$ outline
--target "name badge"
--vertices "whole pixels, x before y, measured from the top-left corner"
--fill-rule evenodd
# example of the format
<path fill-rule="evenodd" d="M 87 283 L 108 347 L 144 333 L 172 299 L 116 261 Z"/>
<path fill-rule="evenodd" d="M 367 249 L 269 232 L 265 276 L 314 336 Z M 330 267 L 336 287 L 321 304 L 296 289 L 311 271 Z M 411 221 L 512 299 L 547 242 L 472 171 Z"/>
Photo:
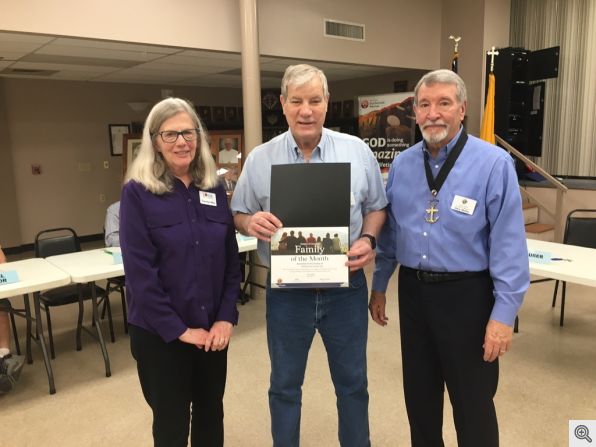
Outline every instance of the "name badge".
<path fill-rule="evenodd" d="M 213 206 L 217 206 L 215 193 L 207 192 L 203 191 L 199 191 L 200 201 L 201 204 L 206 205 Z"/>
<path fill-rule="evenodd" d="M 470 199 L 459 195 L 455 195 L 451 207 L 451 209 L 465 214 L 472 215 L 475 209 L 477 202 L 476 200 Z"/>
<path fill-rule="evenodd" d="M 350 206 L 355 206 L 356 204 L 356 202 L 355 197 L 353 192 L 351 192 L 350 195 Z"/>
<path fill-rule="evenodd" d="M 10 271 L 0 271 L 0 286 L 3 285 L 8 284 L 15 283 L 19 281 L 18 272 L 14 270 Z"/>

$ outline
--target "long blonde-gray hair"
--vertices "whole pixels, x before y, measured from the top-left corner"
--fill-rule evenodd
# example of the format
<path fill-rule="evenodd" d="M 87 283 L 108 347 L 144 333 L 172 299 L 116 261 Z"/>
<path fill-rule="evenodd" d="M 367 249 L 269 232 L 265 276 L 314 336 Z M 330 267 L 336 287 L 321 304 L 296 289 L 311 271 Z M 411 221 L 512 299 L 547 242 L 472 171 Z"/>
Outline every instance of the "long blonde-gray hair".
<path fill-rule="evenodd" d="M 207 133 L 192 105 L 188 102 L 179 98 L 168 98 L 161 101 L 154 106 L 147 117 L 143 131 L 141 146 L 135 159 L 128 167 L 125 179 L 125 183 L 132 180 L 142 184 L 152 193 L 160 195 L 173 190 L 173 176 L 169 171 L 161 153 L 156 150 L 156 143 L 155 139 L 159 137 L 157 133 L 164 122 L 179 113 L 186 113 L 199 131 L 195 156 L 190 165 L 189 171 L 193 184 L 202 189 L 212 189 L 218 182 L 216 165 L 210 150 Z"/>

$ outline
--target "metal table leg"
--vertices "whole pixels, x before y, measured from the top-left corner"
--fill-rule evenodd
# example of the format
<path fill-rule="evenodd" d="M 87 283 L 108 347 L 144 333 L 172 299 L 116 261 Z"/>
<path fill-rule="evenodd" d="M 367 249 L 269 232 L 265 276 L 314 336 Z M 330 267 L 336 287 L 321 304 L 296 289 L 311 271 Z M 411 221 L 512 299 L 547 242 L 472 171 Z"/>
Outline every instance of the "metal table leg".
<path fill-rule="evenodd" d="M 48 354 L 44 336 L 43 331 L 41 315 L 40 304 L 40 292 L 34 292 L 34 306 L 35 310 L 36 330 L 36 335 L 37 339 L 36 341 L 41 347 L 45 365 L 48 378 L 49 386 L 49 390 L 50 394 L 55 394 L 56 390 L 54 382 L 54 378 L 50 360 Z"/>
<path fill-rule="evenodd" d="M 26 323 L 26 357 L 28 365 L 33 363 L 31 348 L 32 326 L 32 320 L 30 306 L 29 298 L 28 294 L 24 294 L 23 297 L 24 306 Z"/>
<path fill-rule="evenodd" d="M 93 319 L 98 340 L 100 344 L 104 360 L 106 372 L 106 377 L 110 377 L 111 375 L 110 363 L 108 355 L 106 346 L 103 337 L 100 326 L 99 315 L 97 302 L 96 287 L 95 282 L 90 282 L 91 289 L 92 295 L 91 294 L 92 301 Z"/>

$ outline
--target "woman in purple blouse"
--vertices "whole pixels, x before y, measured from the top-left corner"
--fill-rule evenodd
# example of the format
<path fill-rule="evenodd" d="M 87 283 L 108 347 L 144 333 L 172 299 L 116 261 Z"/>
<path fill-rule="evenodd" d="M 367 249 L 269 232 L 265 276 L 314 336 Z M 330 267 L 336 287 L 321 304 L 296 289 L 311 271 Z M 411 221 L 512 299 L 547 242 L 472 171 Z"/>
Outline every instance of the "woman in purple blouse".
<path fill-rule="evenodd" d="M 215 163 L 211 155 L 206 132 L 192 106 L 182 99 L 168 98 L 155 105 L 146 120 L 140 151 L 128 170 L 121 197 L 120 236 L 126 278 L 131 346 L 144 396 L 153 413 L 153 434 L 155 446 L 187 446 L 189 434 L 193 446 L 223 446 L 223 400 L 226 378 L 228 344 L 239 315 L 236 306 L 240 288 L 240 269 L 235 231 L 224 188 L 218 181 Z"/>

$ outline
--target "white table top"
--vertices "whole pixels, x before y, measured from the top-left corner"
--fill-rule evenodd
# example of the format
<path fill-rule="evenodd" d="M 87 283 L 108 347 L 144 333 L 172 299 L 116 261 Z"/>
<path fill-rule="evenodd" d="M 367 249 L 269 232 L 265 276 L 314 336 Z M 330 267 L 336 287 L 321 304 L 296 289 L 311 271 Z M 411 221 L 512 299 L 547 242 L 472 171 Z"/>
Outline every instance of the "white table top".
<path fill-rule="evenodd" d="M 251 237 L 245 236 L 238 233 L 236 235 L 239 251 L 240 253 L 255 250 L 257 249 L 257 237 Z"/>
<path fill-rule="evenodd" d="M 541 251 L 550 253 L 552 257 L 567 259 L 572 261 L 552 261 L 547 264 L 542 264 L 530 261 L 530 272 L 535 275 L 596 287 L 596 249 L 544 241 L 528 239 L 527 244 L 529 251 Z"/>
<path fill-rule="evenodd" d="M 62 286 L 71 283 L 69 275 L 46 260 L 41 258 L 33 258 L 29 259 L 0 264 L 0 271 L 7 271 L 16 270 L 19 277 L 19 281 L 11 284 L 0 285 L 0 298 L 4 298 L 31 293 Z"/>
<path fill-rule="evenodd" d="M 48 257 L 46 260 L 70 275 L 72 282 L 77 283 L 83 283 L 120 276 L 124 275 L 123 263 L 114 264 L 113 255 L 106 250 L 116 251 L 117 249 L 113 247 L 108 249 L 99 249 L 89 250 Z"/>

